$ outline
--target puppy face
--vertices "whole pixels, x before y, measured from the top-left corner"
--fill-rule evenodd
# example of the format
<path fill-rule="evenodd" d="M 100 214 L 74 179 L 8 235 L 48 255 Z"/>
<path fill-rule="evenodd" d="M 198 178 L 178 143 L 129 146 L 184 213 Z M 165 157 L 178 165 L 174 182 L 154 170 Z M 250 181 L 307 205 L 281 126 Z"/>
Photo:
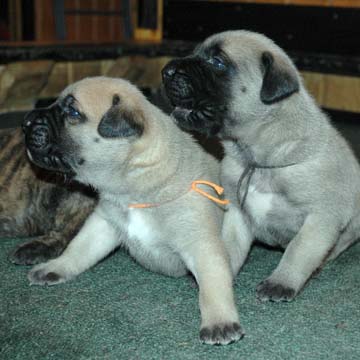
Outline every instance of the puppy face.
<path fill-rule="evenodd" d="M 74 84 L 65 89 L 55 104 L 47 108 L 32 111 L 25 118 L 23 125 L 27 150 L 30 160 L 40 167 L 50 170 L 66 173 L 85 183 L 93 183 L 97 173 L 102 171 L 103 175 L 121 165 L 131 151 L 134 144 L 143 134 L 145 123 L 142 114 L 143 108 L 146 104 L 143 95 L 134 86 L 123 80 L 99 77 L 85 79 Z"/>
<path fill-rule="evenodd" d="M 221 42 L 216 41 L 210 46 L 199 45 L 193 55 L 180 59 L 176 59 L 170 62 L 162 71 L 163 80 L 167 95 L 174 106 L 179 110 L 183 110 L 185 114 L 189 114 L 192 110 L 197 123 L 207 123 L 212 125 L 206 127 L 210 134 L 215 134 L 220 130 L 222 117 L 226 109 L 229 96 L 231 96 L 229 85 L 236 72 L 236 65 L 222 49 Z M 185 123 L 180 122 L 180 126 L 186 127 Z M 194 130 L 190 126 L 189 130 Z"/>
<path fill-rule="evenodd" d="M 285 53 L 269 39 L 261 35 L 244 31 L 229 31 L 212 36 L 194 50 L 193 55 L 182 59 L 175 59 L 165 66 L 162 72 L 164 86 L 169 99 L 175 107 L 173 115 L 180 126 L 188 130 L 195 130 L 210 135 L 231 136 L 231 131 L 235 127 L 253 119 L 261 119 L 279 103 L 299 90 L 299 78 L 295 68 Z"/>

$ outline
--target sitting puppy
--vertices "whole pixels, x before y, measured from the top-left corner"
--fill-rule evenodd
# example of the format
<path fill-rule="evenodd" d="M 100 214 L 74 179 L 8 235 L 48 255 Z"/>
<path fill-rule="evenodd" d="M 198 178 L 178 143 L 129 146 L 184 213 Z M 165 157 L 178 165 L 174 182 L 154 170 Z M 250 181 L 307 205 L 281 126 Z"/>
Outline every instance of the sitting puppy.
<path fill-rule="evenodd" d="M 223 208 L 215 202 L 223 203 L 212 190 L 200 184 L 211 182 L 219 183 L 220 163 L 201 149 L 191 136 L 182 131 L 159 109 L 146 100 L 140 91 L 125 80 L 102 77 L 84 79 L 66 88 L 52 107 L 33 111 L 24 120 L 25 137 L 29 159 L 37 165 L 51 171 L 63 172 L 81 183 L 94 187 L 99 192 L 99 202 L 94 211 L 60 257 L 34 267 L 28 275 L 31 284 L 52 285 L 70 280 L 98 262 L 119 246 L 124 246 L 139 263 L 150 270 L 174 277 L 185 275 L 189 269 L 199 284 L 201 319 L 200 337 L 203 342 L 211 344 L 226 344 L 241 339 L 242 333 L 233 297 L 231 269 L 226 248 L 221 239 Z"/>
<path fill-rule="evenodd" d="M 195 49 L 194 54 L 185 58 L 172 60 L 163 70 L 163 82 L 168 96 L 175 108 L 173 114 L 178 124 L 185 129 L 196 130 L 209 135 L 218 135 L 224 145 L 225 157 L 222 163 L 222 181 L 226 195 L 238 208 L 231 207 L 225 216 L 224 226 L 234 226 L 233 232 L 238 232 L 238 241 L 230 252 L 232 267 L 236 271 L 240 269 L 255 238 L 269 245 L 284 248 L 285 252 L 278 266 L 270 276 L 257 286 L 257 295 L 260 300 L 287 301 L 292 300 L 304 286 L 314 272 L 327 261 L 334 258 L 356 241 L 360 233 L 360 171 L 358 163 L 347 143 L 331 125 L 327 117 L 317 106 L 302 84 L 299 74 L 291 60 L 274 42 L 262 35 L 246 31 L 230 31 L 211 36 Z"/>
<path fill-rule="evenodd" d="M 29 163 L 26 155 L 23 135 L 20 128 L 0 130 L 0 165 L 1 169 L 0 182 L 0 238 L 9 237 L 34 237 L 30 241 L 20 244 L 10 255 L 10 259 L 13 263 L 26 265 L 39 263 L 60 255 L 71 239 L 78 231 L 87 217 L 92 211 L 96 202 L 96 196 L 90 191 L 74 183 L 65 185 L 63 176 L 55 173 L 51 174 Z"/>

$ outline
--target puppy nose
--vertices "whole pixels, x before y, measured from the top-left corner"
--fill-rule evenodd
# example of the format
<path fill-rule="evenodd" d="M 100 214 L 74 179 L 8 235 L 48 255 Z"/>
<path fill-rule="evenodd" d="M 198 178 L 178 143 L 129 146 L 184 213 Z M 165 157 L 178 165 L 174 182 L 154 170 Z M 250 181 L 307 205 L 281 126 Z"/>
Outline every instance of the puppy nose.
<path fill-rule="evenodd" d="M 174 65 L 170 64 L 167 64 L 162 70 L 162 75 L 164 79 L 167 78 L 172 78 L 176 72 L 176 69 Z"/>
<path fill-rule="evenodd" d="M 22 127 L 25 134 L 25 141 L 28 148 L 34 151 L 43 152 L 48 150 L 50 143 L 50 130 L 46 119 L 40 111 L 34 110 L 26 115 L 23 122 Z"/>
<path fill-rule="evenodd" d="M 27 144 L 30 149 L 39 151 L 43 151 L 47 149 L 50 142 L 50 134 L 48 128 L 44 126 L 40 125 L 35 125 L 28 137 L 27 140 Z"/>

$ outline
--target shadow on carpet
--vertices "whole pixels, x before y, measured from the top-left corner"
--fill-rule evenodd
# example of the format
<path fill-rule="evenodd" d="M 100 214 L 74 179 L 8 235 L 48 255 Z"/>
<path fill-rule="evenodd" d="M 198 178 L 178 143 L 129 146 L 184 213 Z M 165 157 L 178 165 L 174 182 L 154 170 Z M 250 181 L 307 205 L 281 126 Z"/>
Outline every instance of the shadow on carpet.
<path fill-rule="evenodd" d="M 8 253 L 19 240 L 0 239 L 1 296 L 0 301 L 0 359 L 60 359 L 64 360 L 81 359 L 241 359 L 317 359 L 360 359 L 360 243 L 354 246 L 335 261 L 327 265 L 321 273 L 311 280 L 302 294 L 293 303 L 261 303 L 255 299 L 255 285 L 266 277 L 278 263 L 282 253 L 257 247 L 253 249 L 247 262 L 235 281 L 235 292 L 242 324 L 247 334 L 242 341 L 225 347 L 214 347 L 200 344 L 198 339 L 199 317 L 197 290 L 192 287 L 189 278 L 174 279 L 149 272 L 136 263 L 125 253 L 120 251 L 69 283 L 49 287 L 29 286 L 26 276 L 29 267 L 11 265 L 6 258 Z"/>

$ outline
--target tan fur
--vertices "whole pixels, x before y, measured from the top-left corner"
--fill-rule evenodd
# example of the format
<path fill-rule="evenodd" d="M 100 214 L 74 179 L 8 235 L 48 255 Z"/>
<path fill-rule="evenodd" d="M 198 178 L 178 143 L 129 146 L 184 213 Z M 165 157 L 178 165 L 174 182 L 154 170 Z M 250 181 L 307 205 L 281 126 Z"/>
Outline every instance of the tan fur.
<path fill-rule="evenodd" d="M 95 264 L 119 246 L 126 247 L 134 258 L 148 269 L 171 276 L 182 276 L 191 270 L 199 285 L 199 297 L 201 316 L 201 341 L 211 344 L 226 344 L 241 339 L 242 333 L 233 297 L 231 268 L 227 251 L 221 238 L 221 229 L 223 218 L 223 208 L 190 189 L 192 181 L 200 179 L 219 183 L 219 162 L 201 149 L 191 136 L 178 129 L 167 115 L 148 102 L 139 90 L 125 80 L 100 77 L 84 79 L 64 90 L 58 103 L 70 93 L 75 99 L 74 105 L 87 119 L 81 122 L 64 120 L 63 136 L 69 144 L 74 144 L 73 149 L 63 148 L 65 154 L 71 161 L 76 179 L 97 189 L 100 197 L 99 204 L 86 222 L 82 229 L 59 258 L 34 267 L 29 274 L 31 284 L 57 284 L 73 278 Z M 125 116 L 131 116 L 132 122 L 143 127 L 143 132 L 137 135 L 106 138 L 100 135 L 99 126 L 109 112 L 116 113 L 118 122 L 125 122 Z M 148 203 L 160 205 L 144 209 L 130 209 L 129 204 Z M 120 104 L 113 105 L 114 94 L 120 98 Z M 213 192 L 205 187 L 208 192 Z"/>
<path fill-rule="evenodd" d="M 290 301 L 301 291 L 314 272 L 357 241 L 360 234 L 360 167 L 350 147 L 308 93 L 294 64 L 285 52 L 271 40 L 261 34 L 240 30 L 220 33 L 210 37 L 185 59 L 176 59 L 169 63 L 163 71 L 164 84 L 172 103 L 178 105 L 173 114 L 178 124 L 188 129 L 201 131 L 215 129 L 212 133 L 221 137 L 225 151 L 225 156 L 222 162 L 222 183 L 228 196 L 234 205 L 225 215 L 224 240 L 231 255 L 231 262 L 234 273 L 240 269 L 255 239 L 269 245 L 284 248 L 284 254 L 279 264 L 269 277 L 257 286 L 257 297 L 264 301 Z M 216 79 L 216 85 L 223 93 L 209 96 L 207 89 L 214 84 L 207 79 Z M 212 51 L 216 51 L 217 61 L 213 58 Z M 184 101 L 179 94 L 187 94 Z M 237 235 L 239 240 L 235 242 L 233 234 Z M 220 60 L 221 69 L 216 64 Z M 177 86 L 182 90 L 175 92 Z M 213 85 L 213 93 L 217 90 Z"/>
<path fill-rule="evenodd" d="M 335 258 L 358 239 L 360 232 L 359 208 L 360 190 L 360 168 L 352 151 L 340 134 L 332 127 L 328 118 L 318 107 L 308 93 L 296 68 L 286 53 L 271 40 L 260 34 L 244 31 L 232 31 L 216 35 L 208 39 L 208 43 L 223 41 L 223 49 L 241 69 L 232 80 L 233 101 L 229 111 L 231 117 L 237 119 L 230 130 L 233 141 L 224 141 L 226 155 L 222 167 L 222 181 L 229 197 L 237 199 L 237 182 L 246 164 L 237 144 L 245 144 L 257 163 L 264 165 L 295 165 L 276 169 L 257 169 L 250 183 L 250 192 L 243 211 L 248 218 L 247 227 L 242 230 L 253 234 L 248 239 L 249 244 L 256 238 L 265 243 L 285 248 L 284 255 L 274 272 L 257 287 L 257 295 L 261 300 L 286 301 L 292 300 L 302 289 L 315 271 L 322 267 L 327 260 Z M 274 60 L 273 64 L 284 74 L 292 77 L 299 85 L 298 91 L 282 100 L 270 105 L 262 103 L 259 95 L 263 82 L 263 72 L 258 63 L 265 51 L 271 53 Z M 286 234 L 290 229 L 295 236 L 271 239 L 271 232 Z M 239 269 L 246 256 L 246 251 L 237 259 Z M 245 84 L 247 88 L 246 94 L 242 93 L 240 84 Z M 247 246 L 239 242 L 239 247 Z"/>

